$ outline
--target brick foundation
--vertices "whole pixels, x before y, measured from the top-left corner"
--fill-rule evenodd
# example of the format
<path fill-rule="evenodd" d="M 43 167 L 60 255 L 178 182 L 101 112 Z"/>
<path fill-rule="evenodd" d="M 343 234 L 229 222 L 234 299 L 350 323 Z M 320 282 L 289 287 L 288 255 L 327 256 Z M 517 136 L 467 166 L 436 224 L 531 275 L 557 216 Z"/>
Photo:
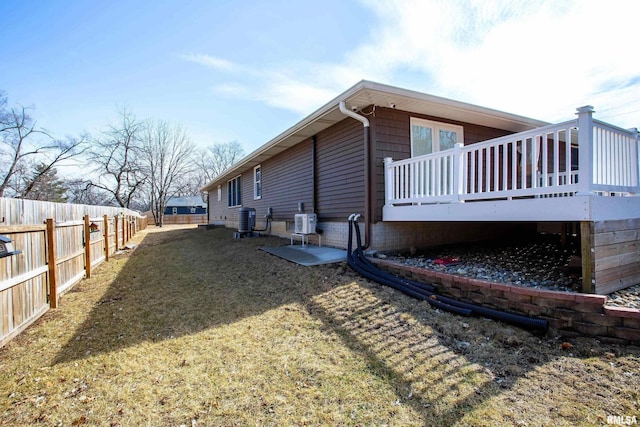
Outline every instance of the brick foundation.
<path fill-rule="evenodd" d="M 563 336 L 574 336 L 583 335 L 595 337 L 607 342 L 618 343 L 640 343 L 640 310 L 627 308 L 605 306 L 607 296 L 588 294 L 583 294 L 526 288 L 496 283 L 408 266 L 388 260 L 372 259 L 379 267 L 394 274 L 426 283 L 432 283 L 436 288 L 438 293 L 468 302 L 477 303 L 493 308 L 526 315 L 540 317 L 548 320 L 549 326 Z"/>

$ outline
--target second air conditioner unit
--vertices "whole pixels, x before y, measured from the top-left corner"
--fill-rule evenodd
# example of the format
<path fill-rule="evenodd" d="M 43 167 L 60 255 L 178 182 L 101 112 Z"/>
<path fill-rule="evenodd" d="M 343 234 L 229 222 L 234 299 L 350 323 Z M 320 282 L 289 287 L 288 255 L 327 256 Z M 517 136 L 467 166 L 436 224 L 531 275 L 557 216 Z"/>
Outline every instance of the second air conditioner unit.
<path fill-rule="evenodd" d="M 316 214 L 295 214 L 295 233 L 300 234 L 311 234 L 316 233 L 316 228 L 317 218 Z"/>

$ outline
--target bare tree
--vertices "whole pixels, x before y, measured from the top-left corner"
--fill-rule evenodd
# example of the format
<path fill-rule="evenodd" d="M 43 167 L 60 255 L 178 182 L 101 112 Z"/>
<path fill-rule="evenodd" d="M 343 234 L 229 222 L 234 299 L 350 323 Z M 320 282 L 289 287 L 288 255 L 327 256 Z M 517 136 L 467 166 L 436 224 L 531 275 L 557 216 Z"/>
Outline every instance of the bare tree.
<path fill-rule="evenodd" d="M 183 128 L 177 125 L 171 125 L 164 121 L 148 121 L 145 127 L 143 143 L 143 156 L 144 168 L 148 178 L 147 189 L 152 213 L 157 226 L 162 226 L 167 202 L 170 197 L 180 193 L 183 188 L 184 180 L 193 171 L 193 160 L 194 146 Z"/>
<path fill-rule="evenodd" d="M 124 109 L 119 112 L 119 123 L 110 125 L 101 138 L 93 142 L 93 147 L 90 153 L 90 158 L 97 166 L 95 170 L 98 177 L 91 182 L 93 186 L 110 194 L 119 206 L 129 208 L 147 180 L 141 164 L 142 146 L 141 140 L 146 125 L 137 119 L 130 111 Z"/>
<path fill-rule="evenodd" d="M 28 108 L 22 106 L 9 108 L 5 93 L 0 91 L 0 197 L 4 196 L 9 188 L 16 197 L 28 197 L 39 177 L 48 173 L 63 161 L 82 154 L 86 146 L 86 136 L 79 138 L 68 137 L 64 140 L 57 140 L 53 138 L 44 130 L 39 128 L 28 112 Z"/>
<path fill-rule="evenodd" d="M 198 171 L 202 177 L 203 181 L 202 186 L 211 181 L 225 170 L 234 164 L 244 156 L 244 152 L 240 144 L 235 141 L 224 143 L 217 143 L 199 151 L 195 161 Z"/>
<path fill-rule="evenodd" d="M 67 190 L 66 195 L 68 202 L 76 204 L 97 205 L 107 206 L 113 202 L 113 197 L 108 193 L 94 186 L 91 181 L 79 178 L 65 180 L 65 186 Z"/>
<path fill-rule="evenodd" d="M 28 178 L 23 180 L 23 187 L 14 189 L 19 198 L 27 198 L 32 199 L 36 189 L 40 194 L 47 193 L 43 188 L 46 182 L 50 182 L 51 176 L 57 176 L 57 171 L 55 166 L 61 164 L 63 161 L 79 155 L 86 151 L 87 146 L 88 136 L 84 135 L 80 138 L 68 137 L 66 141 L 60 140 L 55 140 L 55 151 L 53 150 L 44 154 L 40 162 L 29 168 L 31 172 L 28 176 Z M 44 200 L 40 197 L 38 200 Z"/>

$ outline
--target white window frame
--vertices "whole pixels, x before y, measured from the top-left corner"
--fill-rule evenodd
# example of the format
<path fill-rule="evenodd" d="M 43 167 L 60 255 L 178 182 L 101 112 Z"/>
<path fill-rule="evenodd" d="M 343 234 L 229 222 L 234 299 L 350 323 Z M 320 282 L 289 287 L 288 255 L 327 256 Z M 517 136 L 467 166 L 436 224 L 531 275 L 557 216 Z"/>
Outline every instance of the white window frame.
<path fill-rule="evenodd" d="M 177 215 L 178 211 L 178 208 L 177 207 L 173 207 L 172 210 L 172 215 Z"/>
<path fill-rule="evenodd" d="M 262 198 L 262 172 L 261 165 L 258 165 L 254 167 L 254 182 L 253 186 L 254 192 L 254 200 L 258 200 Z"/>
<path fill-rule="evenodd" d="M 222 192 L 221 185 L 218 185 L 217 190 L 217 201 L 219 201 L 220 202 L 222 198 Z"/>
<path fill-rule="evenodd" d="M 228 190 L 227 199 L 227 207 L 231 208 L 238 207 L 242 206 L 242 175 L 238 175 L 227 182 L 227 192 Z M 236 193 L 232 195 L 232 191 Z M 232 204 L 233 201 L 236 204 Z"/>
<path fill-rule="evenodd" d="M 193 214 L 197 213 L 196 212 L 196 207 L 191 207 L 190 209 L 190 213 Z"/>
<path fill-rule="evenodd" d="M 439 136 L 440 130 L 451 131 L 455 132 L 457 135 L 457 143 L 464 143 L 464 139 L 463 126 L 423 119 L 415 117 L 411 117 L 410 120 L 411 148 L 411 157 L 414 157 L 414 149 L 413 134 L 412 130 L 413 126 L 418 126 L 431 128 L 433 131 L 433 145 L 432 153 L 440 151 L 440 141 Z"/>

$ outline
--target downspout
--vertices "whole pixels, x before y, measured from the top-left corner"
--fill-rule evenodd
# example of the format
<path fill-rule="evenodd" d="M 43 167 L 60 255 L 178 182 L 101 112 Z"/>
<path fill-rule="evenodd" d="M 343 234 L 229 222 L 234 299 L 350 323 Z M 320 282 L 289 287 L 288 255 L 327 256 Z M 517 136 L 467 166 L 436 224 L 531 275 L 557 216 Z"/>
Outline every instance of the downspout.
<path fill-rule="evenodd" d="M 364 176 L 365 198 L 364 214 L 365 224 L 365 244 L 363 245 L 363 249 L 367 249 L 371 244 L 371 208 L 370 185 L 370 164 L 369 133 L 370 124 L 368 119 L 346 108 L 345 102 L 340 100 L 339 108 L 342 113 L 357 120 L 363 124 L 364 161 Z"/>

